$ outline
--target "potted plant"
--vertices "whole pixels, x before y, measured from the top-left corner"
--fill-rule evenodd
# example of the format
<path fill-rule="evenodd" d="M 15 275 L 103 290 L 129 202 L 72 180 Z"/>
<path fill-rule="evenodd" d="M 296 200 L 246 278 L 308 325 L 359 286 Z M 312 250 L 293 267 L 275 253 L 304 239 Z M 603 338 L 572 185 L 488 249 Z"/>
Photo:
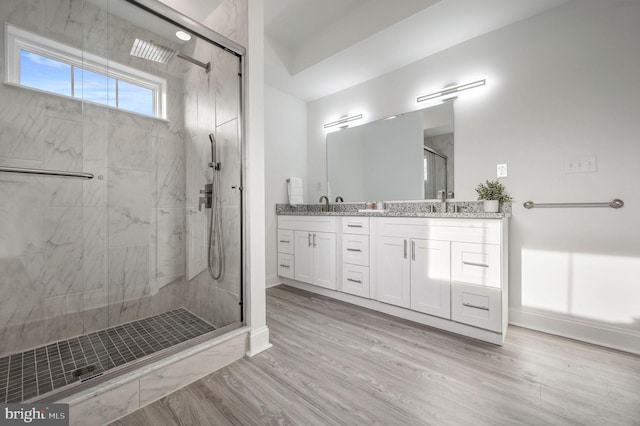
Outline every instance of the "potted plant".
<path fill-rule="evenodd" d="M 488 180 L 484 183 L 478 185 L 475 189 L 478 195 L 478 200 L 484 200 L 484 211 L 494 213 L 499 211 L 500 202 L 512 201 L 512 197 L 506 193 L 506 190 L 503 184 L 498 181 L 490 181 Z"/>

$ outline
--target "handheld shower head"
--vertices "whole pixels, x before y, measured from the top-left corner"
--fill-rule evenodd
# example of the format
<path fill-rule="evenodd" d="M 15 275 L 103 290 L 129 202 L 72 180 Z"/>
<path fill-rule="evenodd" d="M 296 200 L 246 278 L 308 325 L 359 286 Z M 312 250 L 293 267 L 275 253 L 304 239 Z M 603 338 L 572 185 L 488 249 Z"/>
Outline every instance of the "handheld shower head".
<path fill-rule="evenodd" d="M 217 142 L 213 133 L 209 133 L 209 137 L 211 145 L 211 161 L 209 164 L 210 167 L 214 168 L 214 170 L 220 170 L 220 163 L 217 162 L 216 150 Z"/>

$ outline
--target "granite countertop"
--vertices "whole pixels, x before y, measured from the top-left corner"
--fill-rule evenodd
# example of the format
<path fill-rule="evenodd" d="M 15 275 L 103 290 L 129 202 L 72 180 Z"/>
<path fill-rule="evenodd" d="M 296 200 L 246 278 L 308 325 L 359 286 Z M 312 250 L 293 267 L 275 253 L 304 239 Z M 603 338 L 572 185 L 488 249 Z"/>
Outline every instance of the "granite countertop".
<path fill-rule="evenodd" d="M 440 203 L 432 202 L 394 202 L 385 204 L 385 210 L 366 210 L 363 203 L 331 203 L 329 211 L 323 211 L 324 205 L 320 204 L 311 204 L 292 206 L 285 204 L 276 204 L 276 215 L 313 216 L 354 216 L 377 217 L 414 217 L 437 218 L 467 218 L 490 219 L 503 219 L 511 216 L 511 203 L 506 203 L 501 206 L 501 211 L 497 213 L 484 213 L 482 202 L 473 202 L 452 201 L 447 203 L 447 212 L 429 212 L 431 204 L 437 209 L 441 208 Z M 456 207 L 460 210 L 454 213 Z"/>

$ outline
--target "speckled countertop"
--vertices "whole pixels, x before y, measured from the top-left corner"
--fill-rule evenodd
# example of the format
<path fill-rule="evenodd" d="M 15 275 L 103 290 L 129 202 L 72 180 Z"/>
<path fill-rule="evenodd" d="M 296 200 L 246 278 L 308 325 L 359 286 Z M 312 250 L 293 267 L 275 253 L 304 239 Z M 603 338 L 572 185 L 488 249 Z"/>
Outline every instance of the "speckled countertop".
<path fill-rule="evenodd" d="M 337 216 L 364 216 L 375 217 L 379 216 L 392 217 L 419 217 L 442 218 L 465 218 L 500 219 L 511 217 L 511 203 L 502 203 L 499 213 L 484 213 L 482 201 L 447 201 L 447 213 L 440 212 L 441 202 L 427 201 L 419 202 L 389 202 L 384 204 L 384 210 L 365 210 L 365 203 L 331 203 L 328 211 L 323 211 L 325 206 L 321 204 L 309 204 L 293 206 L 286 204 L 276 204 L 276 215 Z M 436 212 L 430 212 L 430 206 L 434 206 Z"/>

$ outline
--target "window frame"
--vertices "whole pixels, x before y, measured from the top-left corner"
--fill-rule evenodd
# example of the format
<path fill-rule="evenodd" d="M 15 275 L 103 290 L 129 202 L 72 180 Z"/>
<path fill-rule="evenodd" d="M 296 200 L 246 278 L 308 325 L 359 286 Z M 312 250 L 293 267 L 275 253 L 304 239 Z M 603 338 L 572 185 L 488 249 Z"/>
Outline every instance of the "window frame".
<path fill-rule="evenodd" d="M 6 42 L 5 51 L 5 82 L 18 86 L 53 94 L 59 96 L 76 99 L 111 108 L 147 116 L 149 115 L 98 102 L 85 100 L 80 96 L 75 95 L 74 68 L 94 72 L 116 80 L 116 105 L 118 105 L 117 81 L 121 81 L 141 87 L 152 91 L 152 117 L 167 119 L 167 84 L 166 79 L 104 58 L 30 32 L 12 25 L 6 24 L 5 38 Z M 72 66 L 70 77 L 72 96 L 69 96 L 33 87 L 20 84 L 20 55 L 22 50 L 52 59 Z"/>

